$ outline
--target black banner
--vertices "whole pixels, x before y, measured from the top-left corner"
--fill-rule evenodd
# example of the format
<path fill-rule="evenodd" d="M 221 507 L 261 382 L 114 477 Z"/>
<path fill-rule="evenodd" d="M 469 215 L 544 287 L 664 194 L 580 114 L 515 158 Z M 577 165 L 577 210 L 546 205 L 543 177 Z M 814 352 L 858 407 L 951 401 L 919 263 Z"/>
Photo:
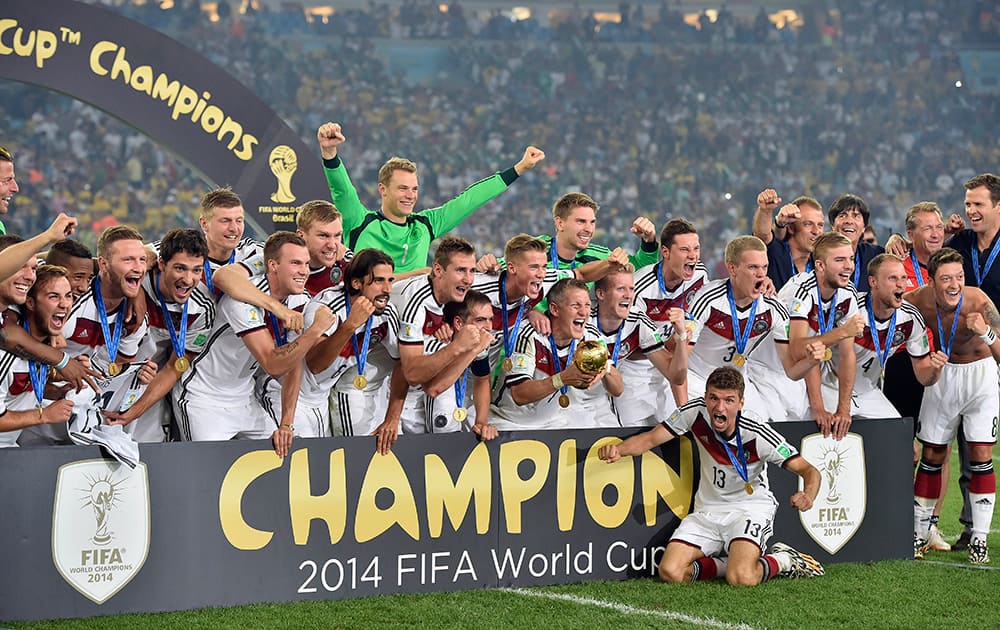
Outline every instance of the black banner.
<path fill-rule="evenodd" d="M 321 169 L 318 148 L 306 146 L 270 107 L 225 71 L 185 45 L 161 33 L 104 8 L 70 0 L 5 0 L 0 8 L 0 78 L 31 83 L 62 92 L 93 105 L 139 129 L 195 168 L 217 185 L 230 185 L 242 197 L 248 219 L 266 235 L 277 229 L 294 229 L 295 208 L 310 199 L 329 199 L 329 191 Z M 11 147 L 16 151 L 16 138 L 10 138 Z"/>
<path fill-rule="evenodd" d="M 279 460 L 264 441 L 142 445 L 142 465 L 134 471 L 103 458 L 96 447 L 9 448 L 0 453 L 0 502 L 8 508 L 0 532 L 7 545 L 0 585 L 0 620 L 71 617 L 282 601 L 561 583 L 655 575 L 663 544 L 692 505 L 697 452 L 686 438 L 669 443 L 661 451 L 607 465 L 596 457 L 598 447 L 636 430 L 509 433 L 485 444 L 468 434 L 404 436 L 387 457 L 373 454 L 374 438 L 300 439 L 287 459 Z M 787 504 L 797 477 L 781 470 L 769 471 L 780 507 L 775 537 L 829 561 L 903 558 L 910 554 L 912 480 L 909 421 L 857 422 L 853 436 L 840 446 L 824 441 L 824 457 L 832 458 L 815 511 L 827 509 L 812 535 Z M 812 423 L 789 423 L 778 426 L 793 445 L 816 430 Z M 858 489 L 849 477 L 860 469 L 864 502 L 858 513 Z M 819 544 L 843 546 L 827 554 Z"/>

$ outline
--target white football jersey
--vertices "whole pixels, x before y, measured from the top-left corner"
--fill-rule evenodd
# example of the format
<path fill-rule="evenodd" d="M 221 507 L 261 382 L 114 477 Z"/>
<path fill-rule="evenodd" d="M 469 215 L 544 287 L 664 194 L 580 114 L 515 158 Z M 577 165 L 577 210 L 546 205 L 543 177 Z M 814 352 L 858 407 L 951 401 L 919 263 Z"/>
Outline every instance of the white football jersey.
<path fill-rule="evenodd" d="M 94 369 L 105 375 L 111 361 L 107 344 L 102 328 L 93 285 L 91 289 L 80 297 L 73 306 L 63 326 L 62 333 L 67 343 L 65 351 L 71 356 L 88 355 Z M 128 327 L 122 331 L 115 360 L 120 365 L 135 359 L 140 364 L 150 357 L 144 356 L 137 356 L 141 343 L 147 332 L 147 322 L 145 318 L 128 333 Z M 127 308 L 127 300 L 122 300 L 116 308 L 106 313 L 109 332 L 113 337 L 119 312 Z"/>
<path fill-rule="evenodd" d="M 728 441 L 715 432 L 708 418 L 708 411 L 703 398 L 696 398 L 676 410 L 662 425 L 676 437 L 689 432 L 699 451 L 700 459 L 700 481 L 695 497 L 695 511 L 726 512 L 738 509 L 774 509 L 778 504 L 769 488 L 766 473 L 766 461 L 783 467 L 789 459 L 799 456 L 798 450 L 752 412 L 744 410 L 737 419 L 737 430 Z M 747 482 L 743 479 L 732 462 L 731 457 L 739 462 L 736 436 L 738 431 L 747 469 Z M 749 482 L 752 487 L 752 494 L 748 494 L 744 485 Z"/>
<path fill-rule="evenodd" d="M 689 280 L 684 280 L 677 286 L 671 289 L 661 285 L 658 271 L 663 261 L 657 263 L 640 268 L 634 273 L 635 293 L 632 311 L 645 313 L 650 319 L 658 324 L 661 333 L 665 340 L 669 335 L 671 326 L 668 320 L 668 313 L 671 308 L 680 308 L 687 311 L 694 296 L 708 280 L 708 270 L 701 261 L 697 263 L 693 277 Z"/>

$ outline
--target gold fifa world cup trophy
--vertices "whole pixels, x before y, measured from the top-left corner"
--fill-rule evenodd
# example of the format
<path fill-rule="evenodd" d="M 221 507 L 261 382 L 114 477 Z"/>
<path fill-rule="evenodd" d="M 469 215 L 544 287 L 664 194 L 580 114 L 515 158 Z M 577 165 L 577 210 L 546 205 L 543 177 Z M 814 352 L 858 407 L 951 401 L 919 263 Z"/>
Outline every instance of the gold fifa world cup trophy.
<path fill-rule="evenodd" d="M 295 151 L 287 145 L 279 145 L 272 150 L 268 159 L 270 168 L 277 180 L 277 189 L 270 197 L 273 202 L 285 204 L 294 202 L 296 198 L 291 192 L 291 179 L 297 168 L 297 157 Z"/>
<path fill-rule="evenodd" d="M 572 359 L 575 366 L 582 372 L 589 375 L 595 375 L 601 372 L 609 359 L 609 354 L 606 345 L 600 341 L 588 340 L 578 344 Z"/>

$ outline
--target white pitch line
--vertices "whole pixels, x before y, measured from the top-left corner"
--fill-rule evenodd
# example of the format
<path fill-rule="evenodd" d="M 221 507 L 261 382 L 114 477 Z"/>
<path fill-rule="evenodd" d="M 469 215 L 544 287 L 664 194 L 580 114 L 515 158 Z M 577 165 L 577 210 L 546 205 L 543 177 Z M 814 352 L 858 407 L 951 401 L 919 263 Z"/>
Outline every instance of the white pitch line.
<path fill-rule="evenodd" d="M 693 616 L 682 613 L 639 608 L 622 603 L 595 599 L 568 594 L 528 590 L 521 588 L 503 588 L 499 590 L 524 596 L 546 599 L 566 601 L 579 604 L 594 606 L 616 611 L 624 614 L 650 616 L 668 620 L 688 623 L 698 626 L 731 630 L 755 630 L 755 626 L 739 623 L 735 624 L 708 617 Z"/>
<path fill-rule="evenodd" d="M 925 559 L 917 561 L 917 564 L 932 564 L 957 568 L 973 570 L 992 571 L 1000 571 L 1000 567 L 996 566 L 982 565 L 976 565 L 950 562 L 929 560 Z"/>

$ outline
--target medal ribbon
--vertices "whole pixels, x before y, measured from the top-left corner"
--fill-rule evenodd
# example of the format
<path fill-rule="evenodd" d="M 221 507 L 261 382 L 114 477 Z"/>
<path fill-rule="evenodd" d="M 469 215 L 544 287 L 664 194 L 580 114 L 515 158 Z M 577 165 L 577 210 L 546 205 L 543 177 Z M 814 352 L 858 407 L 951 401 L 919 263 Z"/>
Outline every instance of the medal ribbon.
<path fill-rule="evenodd" d="M 824 313 L 823 306 L 823 301 L 818 280 L 817 281 L 817 318 L 819 329 L 819 334 L 824 334 L 832 330 L 834 323 L 836 311 L 837 297 L 837 290 L 835 289 L 831 302 L 830 310 L 829 314 Z"/>
<path fill-rule="evenodd" d="M 955 312 L 950 339 L 947 345 L 945 344 L 942 319 L 941 321 L 940 310 L 936 308 L 937 321 L 937 325 L 940 341 L 939 345 L 941 350 L 950 358 L 951 350 L 953 346 L 955 335 L 964 296 L 964 294 L 960 296 Z"/>
<path fill-rule="evenodd" d="M 792 276 L 798 273 L 797 269 L 795 265 L 790 246 L 786 242 L 786 246 L 788 253 L 792 271 Z M 813 263 L 811 255 L 807 259 L 804 271 L 806 273 L 813 270 Z"/>
<path fill-rule="evenodd" d="M 48 365 L 28 360 L 29 377 L 37 403 L 41 406 L 44 396 L 44 387 L 47 379 L 48 369 Z M 27 317 L 22 320 L 22 325 L 25 331 L 30 334 L 30 329 Z"/>
<path fill-rule="evenodd" d="M 980 270 L 979 257 L 979 253 L 975 243 L 970 246 L 971 259 L 977 287 L 981 286 L 984 278 L 988 275 L 989 271 L 1000 252 L 1000 238 L 994 244 L 990 251 L 984 268 Z"/>
<path fill-rule="evenodd" d="M 287 329 L 282 328 L 276 316 L 268 310 L 269 320 L 272 326 L 277 347 L 280 347 L 287 344 Z"/>
<path fill-rule="evenodd" d="M 171 313 L 168 309 L 164 298 L 159 287 L 160 273 L 157 271 L 154 277 L 153 285 L 166 325 L 175 354 L 178 359 L 184 357 L 185 349 L 184 344 L 186 339 L 188 320 L 187 320 L 189 300 L 183 303 L 179 328 L 179 332 L 174 328 L 171 317 Z"/>
<path fill-rule="evenodd" d="M 923 278 L 923 274 L 916 255 L 915 251 L 911 247 L 910 255 L 915 275 L 916 280 L 919 287 L 923 287 L 925 283 Z M 974 268 L 978 268 L 978 265 L 974 264 Z M 975 261 L 975 258 L 972 259 Z"/>
<path fill-rule="evenodd" d="M 556 238 L 552 237 L 550 244 L 550 256 L 553 268 L 557 270 L 560 269 L 559 264 L 559 258 L 557 253 L 556 242 Z M 571 261 L 569 269 L 575 270 L 576 266 L 576 262 L 575 258 Z"/>
<path fill-rule="evenodd" d="M 727 442 L 713 429 L 713 434 L 717 440 L 726 452 L 729 459 L 739 476 L 745 483 L 749 483 L 748 472 L 748 465 L 746 459 L 746 455 L 743 449 L 743 445 L 739 427 L 740 414 L 737 412 L 735 428 L 736 438 L 737 443 L 736 448 L 736 456 L 732 453 Z"/>
<path fill-rule="evenodd" d="M 351 340 L 357 363 L 357 370 L 359 374 L 363 376 L 367 360 L 369 349 L 372 324 L 373 324 L 373 315 L 370 315 L 366 321 L 360 353 L 359 350 L 356 335 L 352 333 Z M 348 296 L 345 302 L 346 316 L 350 316 L 351 305 L 350 296 Z"/>
<path fill-rule="evenodd" d="M 205 281 L 210 293 L 214 294 L 215 291 L 212 279 L 213 273 L 209 260 L 206 258 L 203 263 L 204 275 Z M 231 253 L 229 258 L 227 264 L 233 264 L 235 261 L 235 248 Z"/>
<path fill-rule="evenodd" d="M 891 350 L 892 340 L 895 330 L 897 312 L 894 308 L 886 335 L 886 340 L 884 348 L 880 347 L 879 337 L 872 305 L 872 297 L 869 293 L 867 304 L 867 311 L 869 324 L 875 352 L 879 360 L 880 366 L 884 371 Z"/>
<path fill-rule="evenodd" d="M 739 322 L 738 312 L 733 293 L 732 284 L 731 280 L 727 282 L 727 297 L 730 308 L 731 317 L 733 329 L 733 337 L 735 344 L 737 353 L 743 356 L 747 346 L 755 319 L 759 298 L 754 300 L 751 306 L 745 329 L 741 330 Z"/>
<path fill-rule="evenodd" d="M 114 333 L 112 334 L 109 328 L 107 313 L 101 289 L 101 283 L 100 276 L 96 275 L 94 279 L 94 297 L 98 312 L 101 329 L 108 351 L 110 362 L 115 362 L 118 352 L 124 319 L 124 314 L 128 304 L 128 299 L 124 298 L 116 317 Z"/>
<path fill-rule="evenodd" d="M 470 369 L 467 367 L 463 372 L 462 376 L 455 382 L 454 386 L 457 409 L 464 407 L 464 400 L 467 388 L 467 382 Z"/>
<path fill-rule="evenodd" d="M 622 333 L 624 328 L 625 321 L 623 320 L 617 331 L 616 337 L 611 354 L 611 361 L 612 365 L 617 365 L 619 359 Z M 601 327 L 600 321 L 599 317 L 596 317 L 598 331 L 599 330 L 605 338 L 607 335 Z"/>
<path fill-rule="evenodd" d="M 550 346 L 555 367 L 558 368 L 557 373 L 563 371 L 569 364 L 575 351 L 576 339 L 574 338 L 571 342 L 565 364 L 561 362 L 558 356 L 558 348 L 554 336 L 549 334 Z M 560 394 L 566 394 L 568 390 L 568 386 L 564 385 L 560 389 Z"/>
<path fill-rule="evenodd" d="M 861 261 L 860 248 L 855 254 L 855 269 L 853 275 L 853 283 L 856 289 L 858 285 L 860 280 L 861 265 Z"/>
<path fill-rule="evenodd" d="M 525 305 L 527 298 L 522 297 L 512 330 L 509 331 L 508 316 L 508 306 L 506 288 L 507 272 L 503 271 L 500 275 L 500 283 L 499 294 L 501 305 L 502 315 L 501 313 L 503 329 L 502 332 L 504 356 L 511 357 L 513 352 L 515 341 L 523 318 Z"/>

